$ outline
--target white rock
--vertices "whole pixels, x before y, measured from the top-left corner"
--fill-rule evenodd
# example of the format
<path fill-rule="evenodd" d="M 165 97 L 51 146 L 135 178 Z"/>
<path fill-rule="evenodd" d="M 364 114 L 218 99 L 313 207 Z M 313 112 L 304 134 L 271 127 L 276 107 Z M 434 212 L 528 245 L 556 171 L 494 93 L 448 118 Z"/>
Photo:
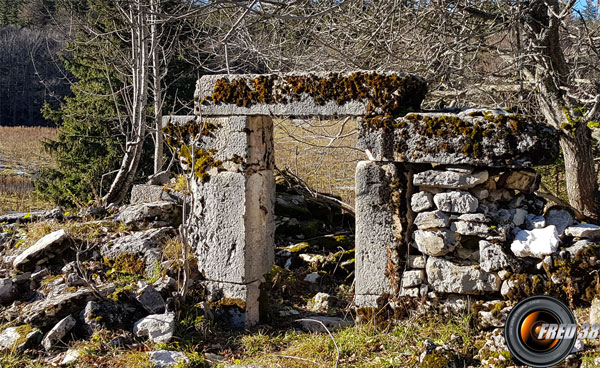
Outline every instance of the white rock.
<path fill-rule="evenodd" d="M 329 308 L 329 301 L 331 297 L 330 294 L 319 292 L 313 298 L 311 303 L 312 305 L 311 309 L 314 311 L 327 311 Z"/>
<path fill-rule="evenodd" d="M 479 204 L 479 202 L 476 197 L 469 193 L 464 191 L 451 191 L 436 194 L 434 197 L 434 203 L 438 209 L 445 212 L 462 213 L 471 213 L 476 211 Z"/>
<path fill-rule="evenodd" d="M 76 324 L 76 319 L 69 315 L 57 323 L 46 335 L 42 341 L 42 344 L 47 351 L 50 350 L 66 336 L 73 328 Z"/>
<path fill-rule="evenodd" d="M 513 263 L 510 257 L 503 249 L 501 245 L 493 243 L 483 240 L 479 241 L 479 262 L 482 269 L 487 272 L 497 271 L 498 270 L 511 267 Z"/>
<path fill-rule="evenodd" d="M 592 301 L 589 313 L 589 320 L 590 324 L 600 324 L 600 298 L 596 297 Z"/>
<path fill-rule="evenodd" d="M 16 270 L 23 271 L 34 268 L 37 263 L 64 251 L 65 248 L 64 241 L 67 237 L 67 233 L 62 229 L 44 236 L 33 245 L 21 253 L 13 262 L 13 266 Z"/>
<path fill-rule="evenodd" d="M 575 237 L 586 238 L 595 240 L 600 239 L 600 226 L 591 224 L 581 224 L 577 225 L 568 227 L 565 231 L 565 235 Z"/>
<path fill-rule="evenodd" d="M 435 256 L 439 256 L 447 254 L 453 251 L 456 246 L 456 238 L 453 232 L 446 229 L 443 229 L 434 231 L 416 230 L 413 234 L 418 250 L 427 255 Z"/>
<path fill-rule="evenodd" d="M 79 349 L 73 348 L 72 348 L 68 350 L 67 351 L 62 359 L 59 364 L 62 366 L 66 366 L 72 363 L 74 363 L 78 360 L 82 353 Z"/>
<path fill-rule="evenodd" d="M 172 367 L 181 363 L 188 363 L 190 359 L 186 357 L 184 353 L 175 351 L 159 350 L 158 351 L 150 352 L 149 351 L 150 359 L 156 368 L 167 368 Z"/>
<path fill-rule="evenodd" d="M 411 200 L 411 207 L 412 211 L 417 212 L 421 212 L 432 208 L 434 203 L 433 202 L 433 195 L 430 193 L 425 191 L 421 191 L 412 195 Z"/>
<path fill-rule="evenodd" d="M 414 224 L 420 229 L 440 228 L 447 227 L 449 223 L 449 216 L 442 212 L 438 210 L 434 211 L 424 212 L 419 213 L 414 220 Z"/>
<path fill-rule="evenodd" d="M 401 284 L 403 288 L 407 288 L 420 285 L 426 281 L 425 272 L 424 270 L 410 270 L 404 272 L 402 276 L 402 284 Z"/>
<path fill-rule="evenodd" d="M 469 173 L 462 173 L 451 171 L 428 170 L 423 172 L 418 173 L 413 176 L 413 184 L 419 186 L 445 188 L 462 189 L 471 188 L 488 180 L 488 171 L 483 171 L 471 174 Z"/>
<path fill-rule="evenodd" d="M 517 233 L 514 240 L 511 245 L 511 249 L 514 254 L 519 257 L 531 257 L 542 258 L 557 251 L 560 240 L 557 231 L 556 226 L 551 225 L 541 229 L 527 230 L 522 230 Z"/>
<path fill-rule="evenodd" d="M 151 341 L 159 343 L 166 343 L 172 338 L 175 328 L 175 315 L 172 313 L 167 313 L 165 314 L 158 314 L 150 315 L 136 322 L 133 329 L 134 334 L 139 337 L 147 336 Z"/>

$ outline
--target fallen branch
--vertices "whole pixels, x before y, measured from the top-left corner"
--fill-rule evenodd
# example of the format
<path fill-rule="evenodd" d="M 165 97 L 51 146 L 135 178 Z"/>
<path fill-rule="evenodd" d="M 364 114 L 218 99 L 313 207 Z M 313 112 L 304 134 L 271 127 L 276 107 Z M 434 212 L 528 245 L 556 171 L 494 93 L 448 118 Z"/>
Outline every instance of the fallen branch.
<path fill-rule="evenodd" d="M 323 201 L 327 203 L 342 209 L 354 215 L 355 211 L 354 207 L 349 204 L 342 201 L 332 196 L 327 195 L 316 191 L 309 187 L 309 185 L 296 175 L 286 168 L 282 170 L 278 170 L 285 180 L 293 187 L 297 189 L 304 194 Z"/>

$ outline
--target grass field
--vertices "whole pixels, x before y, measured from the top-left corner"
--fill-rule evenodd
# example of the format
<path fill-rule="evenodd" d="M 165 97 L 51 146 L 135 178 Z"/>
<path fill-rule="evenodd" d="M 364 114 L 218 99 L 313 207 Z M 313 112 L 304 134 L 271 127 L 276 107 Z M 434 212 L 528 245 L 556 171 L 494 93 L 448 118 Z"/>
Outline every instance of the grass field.
<path fill-rule="evenodd" d="M 26 211 L 51 207 L 52 204 L 41 200 L 37 194 L 33 192 L 32 176 L 42 168 L 54 165 L 51 156 L 43 150 L 42 143 L 43 139 L 55 139 L 57 135 L 57 130 L 53 128 L 39 127 L 8 127 L 0 126 L 0 214 L 10 211 Z"/>

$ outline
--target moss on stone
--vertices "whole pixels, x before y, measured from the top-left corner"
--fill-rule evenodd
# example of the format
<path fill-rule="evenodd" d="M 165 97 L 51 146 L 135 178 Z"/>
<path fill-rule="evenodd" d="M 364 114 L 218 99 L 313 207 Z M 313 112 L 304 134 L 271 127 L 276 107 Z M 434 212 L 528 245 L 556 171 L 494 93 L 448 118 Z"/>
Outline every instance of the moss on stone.
<path fill-rule="evenodd" d="M 117 257 L 113 258 L 104 257 L 104 263 L 113 269 L 115 272 L 128 274 L 133 275 L 143 275 L 146 269 L 146 265 L 143 259 L 139 255 L 132 253 L 123 253 Z"/>
<path fill-rule="evenodd" d="M 324 105 L 329 102 L 333 102 L 339 105 L 352 101 L 363 101 L 367 102 L 366 111 L 367 115 L 373 115 L 377 110 L 385 115 L 398 116 L 401 112 L 419 108 L 421 102 L 427 92 L 427 85 L 422 79 L 413 76 L 387 75 L 372 73 L 355 72 L 345 76 L 338 73 L 333 73 L 326 77 L 311 75 L 286 76 L 281 79 L 276 75 L 260 76 L 251 80 L 240 78 L 235 79 L 223 78 L 216 81 L 212 95 L 204 98 L 200 103 L 205 104 L 209 103 L 216 104 L 224 103 L 236 105 L 242 107 L 249 107 L 256 104 L 288 103 L 301 100 L 305 96 L 311 97 L 317 105 Z"/>

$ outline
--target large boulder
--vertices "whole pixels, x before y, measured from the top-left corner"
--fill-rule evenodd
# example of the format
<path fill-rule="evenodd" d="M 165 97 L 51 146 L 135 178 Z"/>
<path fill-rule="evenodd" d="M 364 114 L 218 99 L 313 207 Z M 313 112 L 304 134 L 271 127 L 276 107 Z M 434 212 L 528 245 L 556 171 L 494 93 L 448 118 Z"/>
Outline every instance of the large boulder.
<path fill-rule="evenodd" d="M 21 253 L 13 262 L 13 267 L 18 271 L 29 271 L 34 269 L 36 265 L 42 264 L 60 255 L 68 246 L 68 242 L 66 241 L 68 237 L 65 231 L 61 229 L 45 236 L 40 239 L 33 245 Z"/>
<path fill-rule="evenodd" d="M 441 258 L 429 257 L 427 261 L 426 270 L 428 282 L 433 289 L 437 292 L 445 293 L 468 294 L 485 294 L 499 291 L 502 283 L 502 281 L 497 274 L 485 272 L 477 266 L 460 266 Z"/>

